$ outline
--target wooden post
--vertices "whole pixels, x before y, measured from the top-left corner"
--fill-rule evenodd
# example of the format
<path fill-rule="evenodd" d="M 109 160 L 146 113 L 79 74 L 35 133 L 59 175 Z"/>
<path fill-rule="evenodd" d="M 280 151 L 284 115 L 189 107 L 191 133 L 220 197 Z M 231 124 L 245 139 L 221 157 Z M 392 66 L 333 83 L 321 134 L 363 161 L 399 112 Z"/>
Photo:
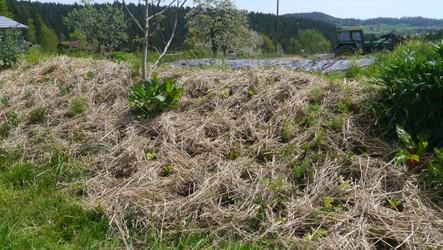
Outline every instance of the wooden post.
<path fill-rule="evenodd" d="M 278 53 L 279 37 L 279 0 L 277 0 L 277 11 L 276 26 L 276 53 Z"/>

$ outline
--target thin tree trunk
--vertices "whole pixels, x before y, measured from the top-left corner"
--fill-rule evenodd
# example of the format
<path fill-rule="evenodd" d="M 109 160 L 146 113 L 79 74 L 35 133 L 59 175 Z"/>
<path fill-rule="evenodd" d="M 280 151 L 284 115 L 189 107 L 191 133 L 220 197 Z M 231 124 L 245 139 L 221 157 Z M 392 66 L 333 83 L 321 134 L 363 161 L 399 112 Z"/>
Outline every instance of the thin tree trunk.
<path fill-rule="evenodd" d="M 143 43 L 142 50 L 142 79 L 143 81 L 147 81 L 148 79 L 147 67 L 148 49 L 148 45 L 146 41 Z"/>
<path fill-rule="evenodd" d="M 148 66 L 148 59 L 149 39 L 149 30 L 150 26 L 149 21 L 149 1 L 145 0 L 145 23 L 143 35 L 144 35 L 142 57 L 142 77 L 143 81 L 147 81 L 148 79 L 148 74 L 147 70 Z"/>
<path fill-rule="evenodd" d="M 213 57 L 215 58 L 217 55 L 218 46 L 217 45 L 215 36 L 215 32 L 212 30 L 210 31 L 211 41 L 212 47 Z"/>

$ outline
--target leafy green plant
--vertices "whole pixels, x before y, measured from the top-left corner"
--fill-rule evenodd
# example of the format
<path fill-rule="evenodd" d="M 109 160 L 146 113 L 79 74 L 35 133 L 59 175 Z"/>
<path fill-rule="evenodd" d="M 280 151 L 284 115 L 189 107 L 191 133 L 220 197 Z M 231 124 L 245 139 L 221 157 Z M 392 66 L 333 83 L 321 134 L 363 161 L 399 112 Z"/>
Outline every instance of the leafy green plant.
<path fill-rule="evenodd" d="M 329 212 L 338 212 L 343 211 L 344 207 L 344 205 L 340 202 L 336 201 L 331 197 L 328 196 L 324 198 L 323 203 L 322 211 Z"/>
<path fill-rule="evenodd" d="M 400 210 L 400 208 L 402 204 L 403 203 L 399 200 L 394 198 L 389 198 L 391 199 L 387 199 L 387 202 L 390 208 L 394 210 Z"/>
<path fill-rule="evenodd" d="M 146 153 L 146 159 L 150 161 L 156 160 L 157 158 L 157 152 L 156 152 L 152 150 Z"/>
<path fill-rule="evenodd" d="M 177 107 L 184 91 L 178 86 L 176 81 L 172 79 L 167 79 L 160 81 L 155 75 L 152 79 L 143 83 L 135 84 L 130 88 L 130 94 L 128 98 L 129 103 L 132 108 L 134 113 L 139 117 L 153 117 L 164 111 Z"/>
<path fill-rule="evenodd" d="M 0 34 L 0 69 L 3 68 L 10 68 L 15 65 L 18 61 L 20 57 L 21 53 L 21 51 L 18 45 L 19 33 L 16 31 L 2 31 Z"/>
<path fill-rule="evenodd" d="M 396 159 L 398 163 L 405 163 L 409 166 L 419 170 L 424 170 L 424 179 L 426 184 L 435 189 L 438 193 L 442 192 L 441 189 L 443 186 L 443 149 L 435 148 L 433 152 L 434 153 L 428 152 L 429 144 L 427 141 L 421 138 L 419 142 L 415 142 L 409 134 L 405 130 L 400 127 L 397 127 L 397 133 L 404 147 L 397 155 Z"/>
<path fill-rule="evenodd" d="M 300 164 L 296 164 L 296 162 L 293 162 L 292 165 L 292 170 L 294 177 L 295 183 L 297 184 L 304 183 L 310 172 L 312 168 L 312 159 L 308 158 L 305 158 Z"/>
<path fill-rule="evenodd" d="M 166 175 L 172 175 L 174 172 L 174 166 L 171 162 L 170 164 L 165 165 L 163 169 Z"/>
<path fill-rule="evenodd" d="M 393 53 L 380 59 L 378 73 L 376 73 L 376 82 L 382 86 L 376 106 L 376 110 L 381 121 L 388 131 L 394 132 L 396 125 L 400 125 L 413 136 L 424 133 L 428 134 L 430 145 L 437 146 L 443 145 L 443 131 L 441 128 L 443 125 L 443 110 L 440 105 L 443 105 L 443 78 L 440 76 L 443 71 L 443 42 L 439 44 L 424 43 L 417 41 L 413 41 L 402 46 Z"/>
<path fill-rule="evenodd" d="M 419 142 L 415 142 L 409 134 L 401 127 L 397 126 L 396 130 L 399 138 L 404 147 L 397 155 L 396 159 L 398 163 L 407 163 L 409 166 L 416 167 L 421 163 L 423 158 L 429 147 L 429 144 L 426 139 L 420 138 Z"/>
<path fill-rule="evenodd" d="M 431 160 L 425 172 L 425 179 L 426 183 L 427 183 L 437 191 L 440 193 L 443 193 L 442 191 L 443 185 L 443 150 L 441 149 L 434 149 L 434 152 L 435 156 L 432 161 Z"/>

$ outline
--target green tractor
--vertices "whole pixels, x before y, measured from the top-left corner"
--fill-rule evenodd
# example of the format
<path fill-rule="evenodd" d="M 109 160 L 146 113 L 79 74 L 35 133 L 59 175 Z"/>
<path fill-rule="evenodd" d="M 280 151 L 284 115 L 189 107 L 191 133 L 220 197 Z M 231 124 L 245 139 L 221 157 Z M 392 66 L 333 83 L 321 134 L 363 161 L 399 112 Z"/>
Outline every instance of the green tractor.
<path fill-rule="evenodd" d="M 338 31 L 336 44 L 334 48 L 334 56 L 349 56 L 354 55 L 358 53 L 365 54 L 369 54 L 378 51 L 390 51 L 394 50 L 396 46 L 400 43 L 402 39 L 396 35 L 392 33 L 387 34 L 380 37 L 365 41 L 363 31 L 359 29 L 355 30 L 342 30 Z"/>

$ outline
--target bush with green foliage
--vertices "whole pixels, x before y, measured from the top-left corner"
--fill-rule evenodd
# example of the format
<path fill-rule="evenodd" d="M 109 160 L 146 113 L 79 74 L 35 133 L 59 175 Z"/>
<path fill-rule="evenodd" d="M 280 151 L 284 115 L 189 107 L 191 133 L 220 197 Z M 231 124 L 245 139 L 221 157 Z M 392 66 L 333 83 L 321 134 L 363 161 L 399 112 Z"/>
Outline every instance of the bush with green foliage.
<path fill-rule="evenodd" d="M 439 44 L 424 43 L 417 41 L 413 41 L 399 47 L 396 51 L 380 60 L 381 62 L 376 74 L 376 80 L 382 87 L 379 93 L 379 98 L 376 105 L 376 110 L 381 121 L 388 131 L 393 132 L 398 124 L 414 137 L 424 135 L 428 138 L 431 145 L 438 146 L 443 145 L 443 79 L 442 75 L 443 69 L 443 42 Z"/>
<path fill-rule="evenodd" d="M 331 45 L 329 41 L 323 36 L 323 34 L 315 30 L 304 30 L 299 33 L 298 38 L 292 41 L 292 48 L 288 52 L 300 55 L 305 55 L 303 56 L 321 53 L 326 53 L 330 51 Z"/>
<path fill-rule="evenodd" d="M 15 31 L 2 31 L 4 32 L 0 32 L 0 69 L 5 68 L 10 68 L 15 65 L 18 61 L 20 57 L 21 51 L 18 45 L 19 32 Z"/>
<path fill-rule="evenodd" d="M 178 86 L 176 81 L 172 79 L 167 79 L 160 81 L 156 75 L 151 79 L 142 83 L 134 84 L 130 89 L 130 94 L 128 98 L 129 103 L 132 108 L 134 113 L 139 117 L 153 117 L 164 111 L 177 107 L 184 91 Z"/>

